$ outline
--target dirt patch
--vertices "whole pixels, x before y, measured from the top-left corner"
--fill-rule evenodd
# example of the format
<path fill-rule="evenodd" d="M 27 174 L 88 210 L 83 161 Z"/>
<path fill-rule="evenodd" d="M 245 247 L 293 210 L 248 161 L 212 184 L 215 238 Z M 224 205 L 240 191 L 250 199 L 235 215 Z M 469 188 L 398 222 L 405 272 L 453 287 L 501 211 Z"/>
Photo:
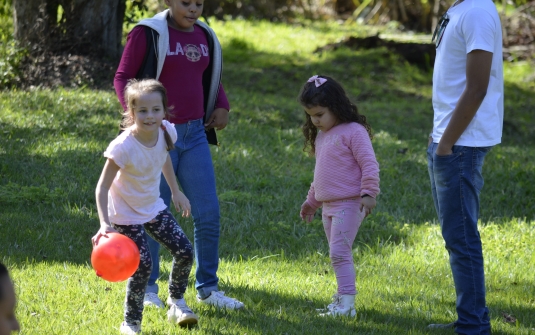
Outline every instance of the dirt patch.
<path fill-rule="evenodd" d="M 46 87 L 50 88 L 63 87 L 86 87 L 94 89 L 113 89 L 113 79 L 118 65 L 118 61 L 114 61 L 94 55 L 78 55 L 65 53 L 63 54 L 43 53 L 37 56 L 29 56 L 25 58 L 21 65 L 21 74 L 19 78 L 20 87 L 25 88 L 32 87 Z"/>
<path fill-rule="evenodd" d="M 385 47 L 391 52 L 398 54 L 410 63 L 425 69 L 432 69 L 435 61 L 436 51 L 434 43 L 409 43 L 383 39 L 378 36 L 372 36 L 363 38 L 351 36 L 339 42 L 328 44 L 313 51 L 316 52 L 335 50 L 343 46 L 354 50 L 365 49 L 371 49 Z M 503 48 L 503 59 L 508 61 L 529 60 L 535 58 L 535 45 L 531 44 L 524 45 L 522 44 L 516 45 L 511 45 Z"/>
<path fill-rule="evenodd" d="M 397 53 L 407 60 L 410 63 L 428 69 L 432 69 L 435 59 L 436 53 L 434 44 L 410 43 L 403 43 L 390 40 L 386 40 L 382 39 L 378 36 L 371 36 L 362 38 L 350 36 L 343 41 L 326 45 L 315 50 L 317 52 L 335 50 L 343 46 L 356 50 L 361 49 L 371 49 L 385 47 L 391 52 Z"/>

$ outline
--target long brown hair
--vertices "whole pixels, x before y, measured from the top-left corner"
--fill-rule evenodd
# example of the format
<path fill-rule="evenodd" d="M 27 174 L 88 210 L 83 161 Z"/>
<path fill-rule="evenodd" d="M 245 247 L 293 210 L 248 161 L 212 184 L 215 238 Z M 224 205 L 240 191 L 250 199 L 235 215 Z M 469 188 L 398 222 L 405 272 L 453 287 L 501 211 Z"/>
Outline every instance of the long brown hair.
<path fill-rule="evenodd" d="M 134 124 L 134 111 L 136 107 L 136 104 L 140 96 L 144 94 L 156 93 L 160 93 L 164 110 L 164 119 L 169 119 L 170 113 L 170 109 L 168 105 L 167 93 L 165 87 L 158 81 L 154 79 L 145 79 L 139 80 L 133 79 L 128 82 L 125 88 L 125 100 L 127 105 L 127 109 L 123 114 L 123 120 L 121 124 L 121 129 L 124 130 Z M 163 125 L 162 126 L 168 151 L 174 149 L 174 144 L 169 134 Z"/>
<path fill-rule="evenodd" d="M 356 122 L 364 126 L 371 140 L 373 137 L 371 126 L 366 122 L 366 117 L 358 112 L 357 106 L 350 101 L 341 85 L 332 78 L 327 76 L 317 76 L 327 80 L 317 88 L 314 81 L 305 83 L 297 99 L 303 107 L 310 108 L 317 106 L 326 107 L 333 115 L 337 120 L 339 124 L 344 123 Z M 308 151 L 311 155 L 315 153 L 315 141 L 319 130 L 313 124 L 310 116 L 305 112 L 306 118 L 305 124 L 301 127 L 305 138 L 303 151 L 307 151 L 307 147 L 311 146 Z"/>

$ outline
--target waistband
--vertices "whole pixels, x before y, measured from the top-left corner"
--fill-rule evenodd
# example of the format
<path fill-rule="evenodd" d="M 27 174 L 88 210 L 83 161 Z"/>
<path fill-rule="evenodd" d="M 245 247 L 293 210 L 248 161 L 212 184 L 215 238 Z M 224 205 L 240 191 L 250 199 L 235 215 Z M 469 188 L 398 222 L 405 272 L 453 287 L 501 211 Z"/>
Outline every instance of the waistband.
<path fill-rule="evenodd" d="M 323 203 L 327 203 L 332 204 L 338 203 L 351 202 L 355 202 L 360 201 L 361 198 L 350 198 L 346 199 L 342 199 L 330 201 L 323 201 Z"/>
<path fill-rule="evenodd" d="M 199 125 L 204 125 L 204 121 L 203 118 L 201 118 L 199 119 L 192 120 L 182 123 L 175 123 L 174 122 L 175 126 L 192 125 L 196 125 L 201 124 Z"/>

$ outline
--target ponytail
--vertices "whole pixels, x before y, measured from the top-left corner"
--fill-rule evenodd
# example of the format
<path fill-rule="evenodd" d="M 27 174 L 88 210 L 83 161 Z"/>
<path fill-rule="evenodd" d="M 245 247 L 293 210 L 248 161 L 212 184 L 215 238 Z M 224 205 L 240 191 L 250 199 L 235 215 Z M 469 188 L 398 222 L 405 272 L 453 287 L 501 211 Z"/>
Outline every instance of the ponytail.
<path fill-rule="evenodd" d="M 171 137 L 167 131 L 165 126 L 162 123 L 161 127 L 164 133 L 164 137 L 166 142 L 167 147 L 167 151 L 170 151 L 174 149 L 175 148 L 174 143 L 171 138 Z"/>

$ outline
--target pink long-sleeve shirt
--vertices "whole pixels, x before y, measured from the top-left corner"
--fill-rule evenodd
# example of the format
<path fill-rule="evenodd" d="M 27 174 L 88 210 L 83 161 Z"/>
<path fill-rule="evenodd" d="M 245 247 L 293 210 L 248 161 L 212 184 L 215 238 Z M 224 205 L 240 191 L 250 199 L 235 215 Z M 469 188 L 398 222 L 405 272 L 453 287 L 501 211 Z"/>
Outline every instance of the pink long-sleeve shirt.
<path fill-rule="evenodd" d="M 350 122 L 337 125 L 326 132 L 319 131 L 315 143 L 315 150 L 316 162 L 313 182 L 308 193 L 307 201 L 313 208 L 320 208 L 323 202 L 353 198 L 357 198 L 365 194 L 375 198 L 379 193 L 379 166 L 368 134 L 365 127 L 355 122 Z"/>

